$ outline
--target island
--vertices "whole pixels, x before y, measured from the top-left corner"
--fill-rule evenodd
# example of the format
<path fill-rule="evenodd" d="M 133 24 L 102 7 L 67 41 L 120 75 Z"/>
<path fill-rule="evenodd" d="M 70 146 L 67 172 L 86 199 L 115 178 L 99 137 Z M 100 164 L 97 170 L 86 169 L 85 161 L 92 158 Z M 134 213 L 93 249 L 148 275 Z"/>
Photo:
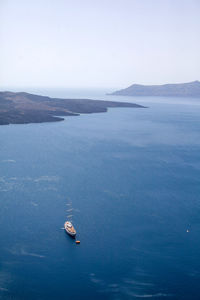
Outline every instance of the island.
<path fill-rule="evenodd" d="M 200 84 L 199 80 L 187 83 L 172 84 L 156 85 L 146 85 L 134 84 L 124 89 L 119 90 L 114 92 L 108 95 L 133 96 L 153 96 L 174 97 L 199 97 L 200 99 Z"/>
<path fill-rule="evenodd" d="M 139 105 L 131 103 L 123 102 L 105 101 L 101 100 L 81 99 L 68 99 L 52 98 L 45 96 L 36 95 L 23 92 L 14 93 L 14 92 L 7 91 L 5 92 L 0 92 L 0 125 L 15 124 L 37 123 L 48 122 L 63 121 L 65 116 L 77 116 L 81 114 L 98 113 L 102 112 L 106 112 L 108 108 L 121 107 L 140 108 L 144 108 L 144 106 Z"/>

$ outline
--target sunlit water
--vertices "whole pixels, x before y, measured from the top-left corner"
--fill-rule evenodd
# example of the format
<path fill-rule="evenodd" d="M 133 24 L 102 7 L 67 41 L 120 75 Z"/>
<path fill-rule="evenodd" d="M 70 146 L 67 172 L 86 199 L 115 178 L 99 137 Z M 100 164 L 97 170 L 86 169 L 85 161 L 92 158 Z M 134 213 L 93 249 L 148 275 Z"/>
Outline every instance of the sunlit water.
<path fill-rule="evenodd" d="M 137 299 L 141 298 L 162 299 L 199 299 L 200 262 L 199 258 L 200 246 L 200 100 L 196 99 L 106 97 L 102 91 L 29 90 L 37 93 L 57 97 L 77 97 L 129 101 L 148 106 L 148 109 L 135 109 L 119 108 L 111 109 L 106 113 L 68 117 L 64 122 L 37 124 L 0 126 L 0 276 L 0 299 L 42 299 Z M 67 218 L 71 219 L 78 232 L 77 237 L 81 242 L 80 246 L 63 231 L 63 224 Z"/>

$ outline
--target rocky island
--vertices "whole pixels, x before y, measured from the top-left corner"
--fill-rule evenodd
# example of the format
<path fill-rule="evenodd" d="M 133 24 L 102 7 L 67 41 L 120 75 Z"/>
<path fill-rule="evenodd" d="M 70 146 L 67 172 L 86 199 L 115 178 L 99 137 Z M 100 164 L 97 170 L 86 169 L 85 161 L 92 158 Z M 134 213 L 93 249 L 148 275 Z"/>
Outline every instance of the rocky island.
<path fill-rule="evenodd" d="M 50 122 L 60 121 L 64 120 L 63 116 L 77 116 L 82 113 L 88 114 L 89 113 L 95 113 L 106 112 L 108 108 L 117 107 L 144 108 L 143 106 L 131 103 L 108 101 L 99 100 L 81 99 L 68 99 L 52 98 L 45 96 L 36 95 L 23 92 L 16 93 L 12 92 L 0 92 L 0 125 L 33 123 Z"/>
<path fill-rule="evenodd" d="M 130 86 L 127 88 L 116 91 L 110 94 L 111 95 L 133 96 L 153 96 L 174 97 L 199 97 L 200 99 L 200 82 L 198 81 L 192 81 L 194 82 L 175 84 L 153 85 L 146 85 L 134 84 Z"/>

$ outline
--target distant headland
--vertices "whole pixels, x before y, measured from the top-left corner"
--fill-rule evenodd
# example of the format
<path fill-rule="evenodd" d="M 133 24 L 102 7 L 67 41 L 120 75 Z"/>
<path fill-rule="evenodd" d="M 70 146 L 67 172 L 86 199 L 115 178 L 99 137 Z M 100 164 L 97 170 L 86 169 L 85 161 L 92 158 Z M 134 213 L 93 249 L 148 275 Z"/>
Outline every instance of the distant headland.
<path fill-rule="evenodd" d="M 130 86 L 127 88 L 116 91 L 110 94 L 111 95 L 134 96 L 153 96 L 174 97 L 199 97 L 200 99 L 200 82 L 198 81 L 192 81 L 194 82 L 175 84 L 153 85 L 146 85 L 134 84 Z"/>
<path fill-rule="evenodd" d="M 15 124 L 37 123 L 61 121 L 64 120 L 63 116 L 77 116 L 82 113 L 83 114 L 106 112 L 108 108 L 117 107 L 144 108 L 143 106 L 131 103 L 98 100 L 82 99 L 68 99 L 52 98 L 45 96 L 36 95 L 23 92 L 16 93 L 12 92 L 0 92 L 0 125 Z"/>

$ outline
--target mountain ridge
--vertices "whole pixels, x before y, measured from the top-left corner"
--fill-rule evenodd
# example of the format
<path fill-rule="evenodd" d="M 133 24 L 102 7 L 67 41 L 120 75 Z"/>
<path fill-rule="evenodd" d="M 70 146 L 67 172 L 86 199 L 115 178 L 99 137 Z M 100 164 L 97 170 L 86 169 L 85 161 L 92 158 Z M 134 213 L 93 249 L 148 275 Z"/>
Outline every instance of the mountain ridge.
<path fill-rule="evenodd" d="M 161 85 L 148 85 L 134 84 L 128 87 L 114 92 L 109 94 L 110 95 L 135 96 L 154 96 L 175 97 L 199 97 L 200 99 L 200 81 L 197 80 L 192 82 L 184 83 L 171 84 L 169 83 Z"/>
<path fill-rule="evenodd" d="M 113 107 L 122 107 L 143 108 L 143 106 L 132 103 L 122 102 L 106 101 L 102 100 L 80 99 L 73 99 L 51 98 L 47 96 L 43 96 L 21 92 L 16 93 L 8 91 L 0 92 L 0 125 L 17 124 L 37 123 L 61 121 L 64 120 L 63 116 L 77 116 L 81 114 L 98 113 L 103 112 L 107 112 L 107 109 Z"/>

